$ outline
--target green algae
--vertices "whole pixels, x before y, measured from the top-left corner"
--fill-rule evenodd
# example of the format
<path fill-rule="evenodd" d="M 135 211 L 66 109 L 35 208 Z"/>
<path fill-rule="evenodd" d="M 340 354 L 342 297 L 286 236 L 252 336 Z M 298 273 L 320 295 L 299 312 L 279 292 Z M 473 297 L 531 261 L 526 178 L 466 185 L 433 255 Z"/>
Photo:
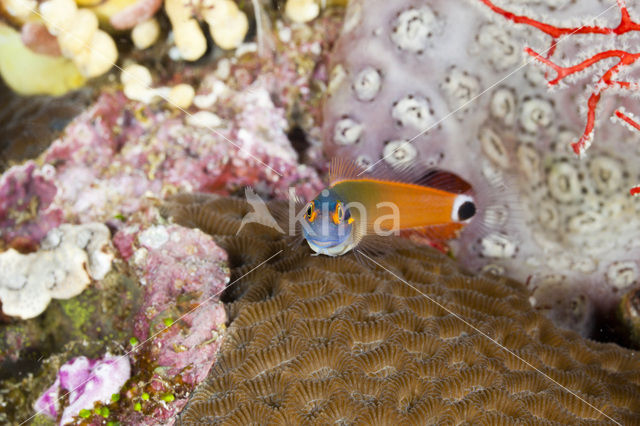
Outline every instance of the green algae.
<path fill-rule="evenodd" d="M 36 318 L 22 321 L 16 320 L 6 324 L 0 324 L 0 389 L 12 389 L 0 394 L 0 424 L 20 423 L 33 414 L 32 404 L 42 391 L 52 384 L 61 365 L 73 357 L 82 355 L 92 358 L 102 357 L 106 351 L 118 353 L 125 342 L 129 340 L 133 326 L 133 317 L 139 306 L 141 289 L 138 283 L 128 276 L 128 271 L 113 270 L 102 280 L 92 285 L 79 295 L 69 300 L 54 300 L 43 314 Z"/>
<path fill-rule="evenodd" d="M 78 299 L 61 300 L 60 304 L 62 309 L 66 315 L 70 319 L 75 330 L 82 331 L 89 322 L 90 319 L 95 311 L 95 306 L 92 304 L 83 303 Z"/>

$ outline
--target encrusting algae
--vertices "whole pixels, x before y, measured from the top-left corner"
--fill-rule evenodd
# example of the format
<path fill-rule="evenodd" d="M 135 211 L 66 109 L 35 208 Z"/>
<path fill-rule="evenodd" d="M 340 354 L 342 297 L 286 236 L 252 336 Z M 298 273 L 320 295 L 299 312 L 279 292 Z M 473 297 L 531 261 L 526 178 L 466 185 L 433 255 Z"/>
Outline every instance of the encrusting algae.
<path fill-rule="evenodd" d="M 546 423 L 591 424 L 614 421 L 623 424 L 640 423 L 640 402 L 634 397 L 640 390 L 640 361 L 636 352 L 584 339 L 574 332 L 560 329 L 529 305 L 526 288 L 515 281 L 490 275 L 472 275 L 458 267 L 454 261 L 431 248 L 417 246 L 406 240 L 389 239 L 395 249 L 372 259 L 386 269 L 363 264 L 350 254 L 335 258 L 311 256 L 308 247 L 291 248 L 275 230 L 252 224 L 235 237 L 241 222 L 242 202 L 223 198 L 181 195 L 165 203 L 164 212 L 179 224 L 206 229 L 228 253 L 233 283 L 222 296 L 228 303 L 230 325 L 216 363 L 179 418 L 181 424 L 223 423 L 228 424 L 457 424 L 463 421 L 479 424 Z"/>

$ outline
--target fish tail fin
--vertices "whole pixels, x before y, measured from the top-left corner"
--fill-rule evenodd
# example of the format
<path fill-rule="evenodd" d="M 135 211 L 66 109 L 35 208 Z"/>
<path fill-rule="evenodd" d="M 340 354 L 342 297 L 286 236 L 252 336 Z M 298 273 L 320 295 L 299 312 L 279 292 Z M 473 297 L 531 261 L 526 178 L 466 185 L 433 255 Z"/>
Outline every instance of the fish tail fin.
<path fill-rule="evenodd" d="M 460 232 L 465 225 L 464 223 L 457 222 L 445 223 L 447 224 L 436 225 L 420 228 L 409 229 L 401 231 L 400 235 L 418 243 L 427 244 L 443 252 L 448 252 L 448 247 L 447 242 L 459 236 Z"/>

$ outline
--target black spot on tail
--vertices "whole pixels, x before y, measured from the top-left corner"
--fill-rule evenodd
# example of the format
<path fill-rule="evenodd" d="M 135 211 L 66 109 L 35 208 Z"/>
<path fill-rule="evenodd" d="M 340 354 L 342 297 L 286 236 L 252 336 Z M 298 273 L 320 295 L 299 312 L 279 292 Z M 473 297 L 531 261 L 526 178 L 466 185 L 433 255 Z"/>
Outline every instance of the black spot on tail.
<path fill-rule="evenodd" d="M 458 217 L 460 221 L 463 221 L 469 219 L 475 215 L 476 211 L 476 207 L 474 203 L 470 201 L 466 201 L 461 205 L 460 206 L 458 210 Z"/>

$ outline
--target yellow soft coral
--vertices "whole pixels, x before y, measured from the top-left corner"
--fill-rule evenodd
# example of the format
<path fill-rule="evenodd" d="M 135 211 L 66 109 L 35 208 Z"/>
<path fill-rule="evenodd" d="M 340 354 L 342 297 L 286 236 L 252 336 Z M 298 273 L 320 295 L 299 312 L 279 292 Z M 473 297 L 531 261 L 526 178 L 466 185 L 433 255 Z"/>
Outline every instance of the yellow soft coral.
<path fill-rule="evenodd" d="M 73 62 L 63 57 L 54 57 L 35 53 L 23 44 L 19 33 L 6 25 L 0 23 L 0 73 L 8 86 L 16 92 L 24 95 L 45 94 L 57 96 L 82 86 L 86 81 Z"/>
<path fill-rule="evenodd" d="M 117 59 L 118 53 L 115 43 L 111 36 L 98 28 L 98 20 L 94 12 L 87 9 L 78 9 L 74 0 L 48 0 L 40 4 L 40 14 L 49 32 L 57 36 L 63 55 L 73 60 L 75 64 L 83 75 L 89 78 L 98 76 L 107 72 L 113 65 Z"/>
<path fill-rule="evenodd" d="M 295 22 L 307 22 L 316 18 L 319 14 L 321 6 L 323 8 L 330 6 L 346 6 L 349 0 L 287 0 L 285 7 L 285 13 L 289 19 Z"/>

